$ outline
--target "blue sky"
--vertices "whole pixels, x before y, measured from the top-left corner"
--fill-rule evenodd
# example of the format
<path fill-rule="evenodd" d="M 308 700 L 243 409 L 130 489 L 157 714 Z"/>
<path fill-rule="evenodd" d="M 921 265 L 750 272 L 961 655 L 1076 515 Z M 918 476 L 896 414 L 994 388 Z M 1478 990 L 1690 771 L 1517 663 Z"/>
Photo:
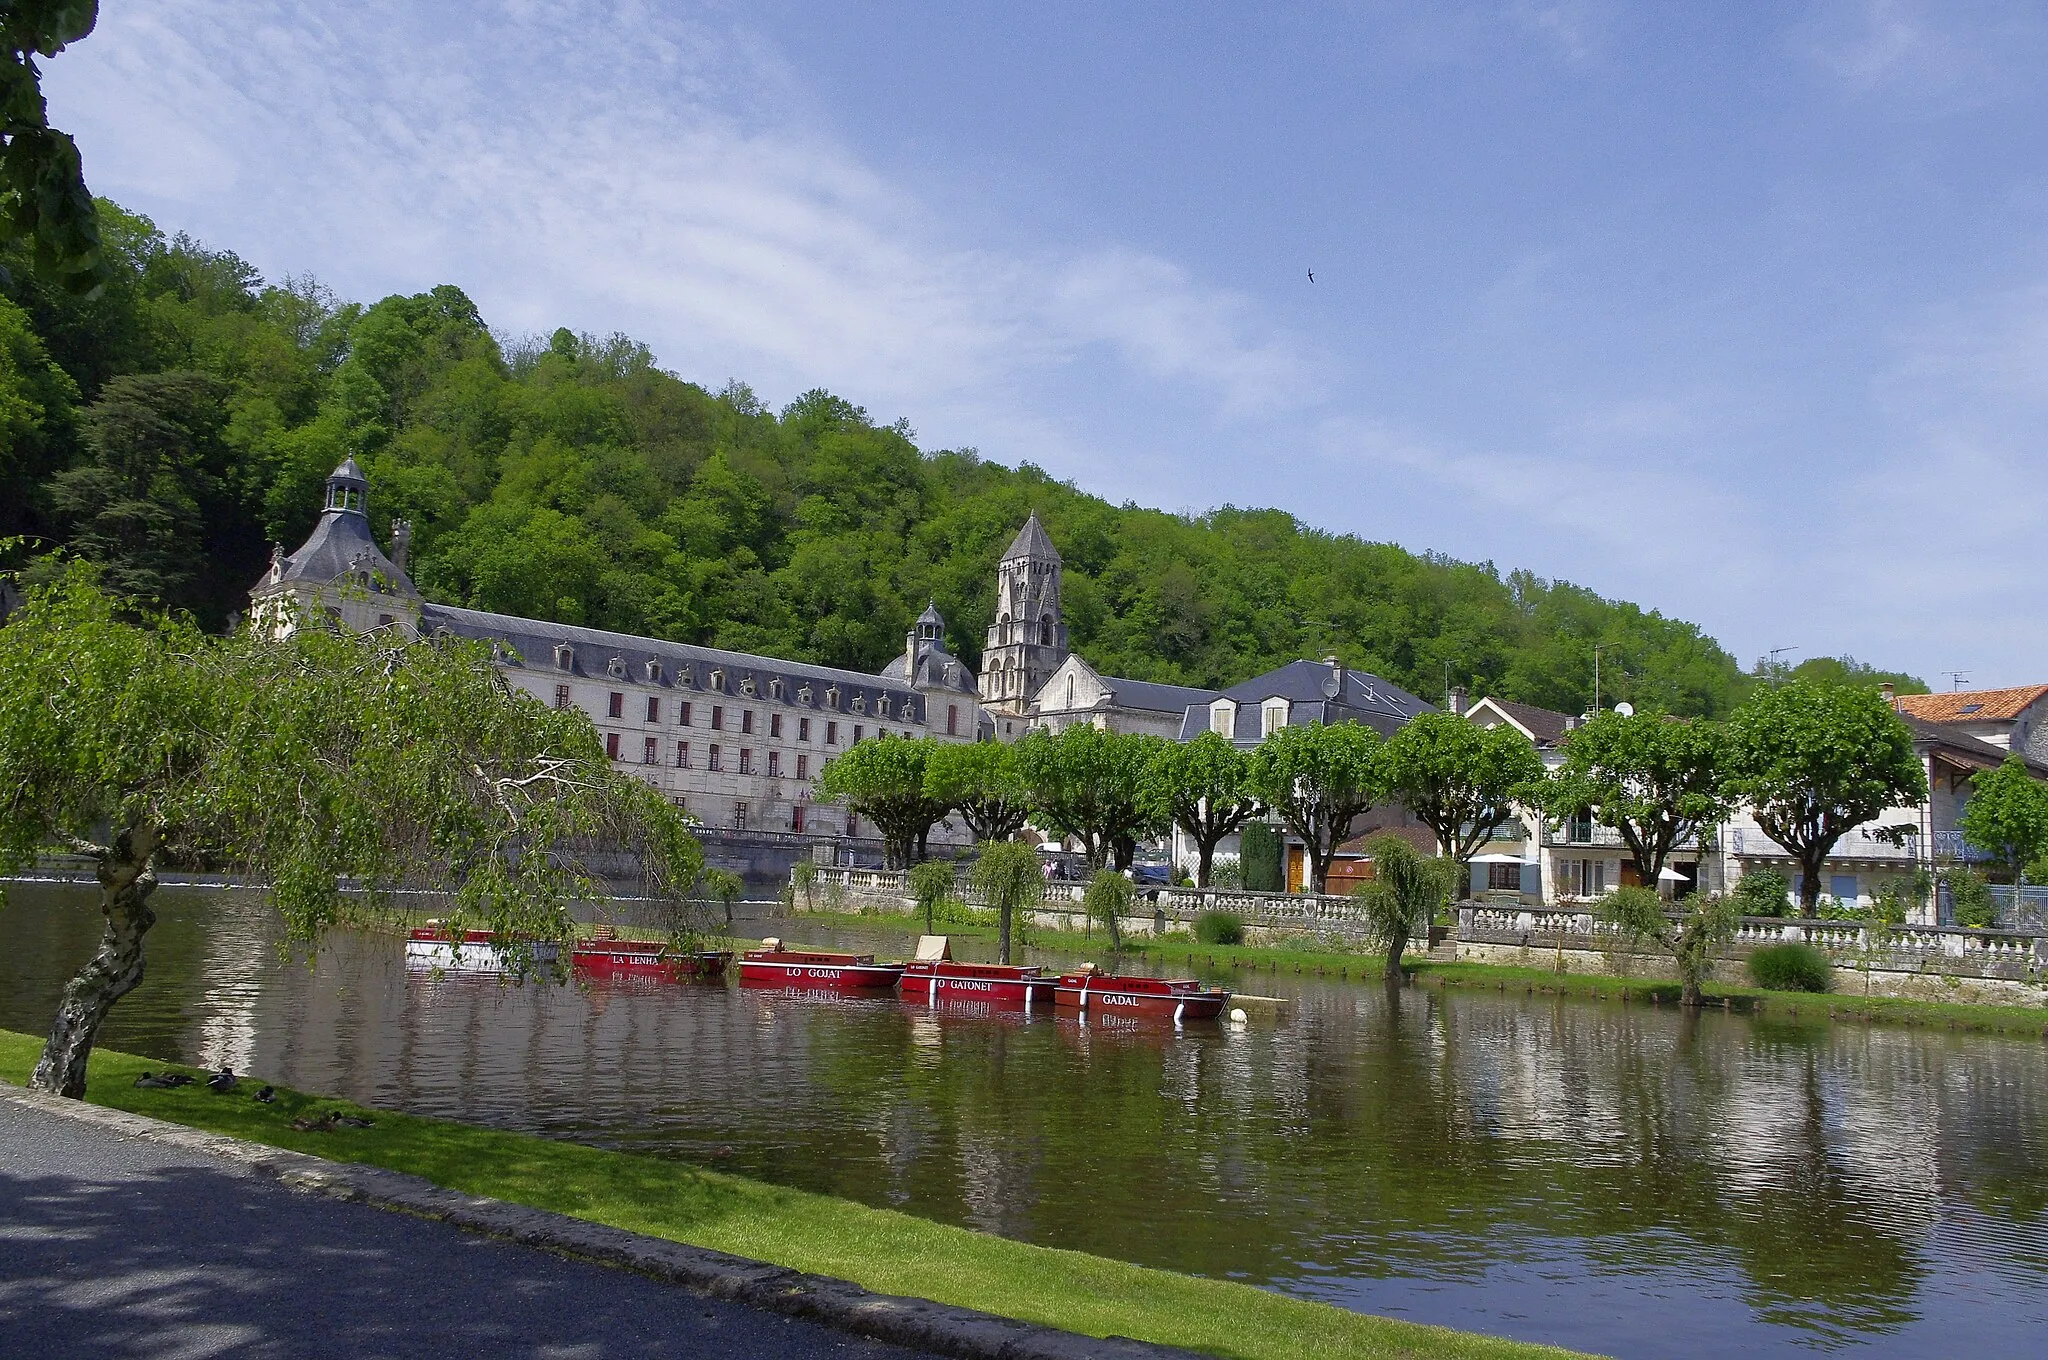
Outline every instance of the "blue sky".
<path fill-rule="evenodd" d="M 358 299 L 457 282 L 503 330 L 624 331 L 651 344 L 664 365 L 711 387 L 738 376 L 777 405 L 816 385 L 916 427 L 921 443 L 1038 464 L 1101 495 L 1177 510 L 1276 504 L 1321 527 L 1566 579 L 1701 623 L 1744 661 L 1780 645 L 1987 685 L 2048 681 L 2048 631 L 2040 627 L 2048 347 L 2048 12 L 2035 5 L 1881 2 L 1694 7 L 1585 3 L 912 5 L 895 3 L 298 5 L 192 1 L 108 5 L 96 35 L 46 65 L 53 118 L 78 135 L 94 189 L 248 258 L 270 277 L 307 273 Z"/>

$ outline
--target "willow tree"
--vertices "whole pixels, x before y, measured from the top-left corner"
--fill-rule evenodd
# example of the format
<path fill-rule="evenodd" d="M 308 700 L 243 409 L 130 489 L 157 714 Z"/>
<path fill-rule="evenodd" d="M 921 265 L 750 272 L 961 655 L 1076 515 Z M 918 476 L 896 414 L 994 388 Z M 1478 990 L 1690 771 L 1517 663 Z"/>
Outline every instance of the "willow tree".
<path fill-rule="evenodd" d="M 1365 907 L 1369 934 L 1385 949 L 1384 980 L 1399 983 L 1404 977 L 1402 963 L 1407 944 L 1418 934 L 1426 935 L 1434 914 L 1445 905 L 1457 884 L 1459 866 L 1453 859 L 1425 857 L 1400 836 L 1388 832 L 1370 839 L 1366 847 L 1375 876 L 1355 889 L 1353 894 Z"/>
<path fill-rule="evenodd" d="M 924 859 L 930 828 L 946 816 L 950 805 L 930 796 L 926 784 L 927 761 L 938 744 L 931 738 L 907 738 L 885 735 L 856 743 L 825 766 L 816 784 L 820 797 L 843 801 L 850 811 L 871 820 L 883 835 L 886 867 L 901 870 Z"/>
<path fill-rule="evenodd" d="M 397 886 L 444 894 L 441 913 L 457 929 L 486 929 L 515 940 L 566 940 L 573 932 L 570 904 L 600 895 L 604 885 L 577 857 L 582 849 L 633 851 L 646 871 L 645 891 L 682 911 L 702 858 L 681 814 L 642 783 L 614 772 L 587 720 L 510 692 L 480 646 L 373 639 L 302 627 L 286 639 L 208 636 L 181 619 L 126 619 L 84 569 L 74 568 L 52 585 L 33 588 L 0 630 L 0 870 L 17 870 L 54 847 L 91 863 L 106 924 L 97 952 L 66 986 L 32 1086 L 82 1097 L 91 1047 L 111 1007 L 141 982 L 159 867 L 202 860 L 264 883 L 294 942 L 314 942 L 329 927 L 386 909 Z"/>
<path fill-rule="evenodd" d="M 998 963 L 1011 963 L 1014 919 L 1019 912 L 1028 910 L 1043 899 L 1046 884 L 1038 854 L 1032 847 L 1016 841 L 983 844 L 980 856 L 970 873 L 970 883 L 982 895 L 984 906 L 995 911 L 998 917 Z"/>

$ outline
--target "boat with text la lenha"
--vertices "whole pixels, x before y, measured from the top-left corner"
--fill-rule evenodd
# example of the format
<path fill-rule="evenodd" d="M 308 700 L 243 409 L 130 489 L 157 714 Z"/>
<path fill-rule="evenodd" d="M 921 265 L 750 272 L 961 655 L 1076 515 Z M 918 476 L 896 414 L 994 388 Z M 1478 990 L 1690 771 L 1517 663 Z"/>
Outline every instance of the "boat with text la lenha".
<path fill-rule="evenodd" d="M 458 933 L 441 921 L 431 920 L 409 932 L 405 955 L 407 968 L 453 972 L 503 975 L 518 972 L 523 951 L 534 968 L 544 970 L 553 967 L 559 956 L 558 948 L 552 941 L 524 941 L 509 939 L 487 931 L 469 930 Z"/>
<path fill-rule="evenodd" d="M 667 981 L 710 980 L 722 978 L 733 957 L 731 951 L 703 950 L 678 950 L 662 940 L 619 940 L 611 926 L 598 926 L 590 937 L 576 941 L 571 950 L 571 964 L 579 972 L 597 976 L 650 978 Z"/>
<path fill-rule="evenodd" d="M 739 961 L 740 980 L 744 986 L 797 988 L 856 992 L 893 990 L 905 971 L 902 963 L 877 963 L 871 954 L 860 955 L 831 951 L 784 948 L 779 938 L 764 939 L 760 948 L 743 952 Z"/>
<path fill-rule="evenodd" d="M 1035 965 L 1010 965 L 959 962 L 951 959 L 949 940 L 944 936 L 921 936 L 915 959 L 904 967 L 899 990 L 905 999 L 935 1007 L 948 1002 L 979 1002 L 1006 1009 L 1039 1010 L 1052 1006 L 1055 980 Z"/>
<path fill-rule="evenodd" d="M 1170 1017 L 1175 1023 L 1219 1017 L 1231 994 L 1225 989 L 1207 988 L 1195 979 L 1174 979 L 1098 974 L 1093 965 L 1083 965 L 1078 971 L 1058 977 L 1054 997 L 1057 1007 L 1077 1009 L 1084 1018 L 1091 1009 L 1102 1015 Z"/>

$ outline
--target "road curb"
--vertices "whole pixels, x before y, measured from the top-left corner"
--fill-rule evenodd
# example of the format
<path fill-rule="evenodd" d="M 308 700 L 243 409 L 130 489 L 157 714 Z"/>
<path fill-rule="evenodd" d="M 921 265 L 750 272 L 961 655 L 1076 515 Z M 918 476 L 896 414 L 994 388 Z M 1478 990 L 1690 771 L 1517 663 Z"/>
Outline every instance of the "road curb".
<path fill-rule="evenodd" d="M 510 1202 L 451 1191 L 408 1173 L 339 1162 L 0 1083 L 0 1098 L 123 1135 L 218 1158 L 238 1169 L 296 1190 L 412 1214 L 505 1240 L 639 1273 L 704 1294 L 892 1343 L 965 1360 L 1200 1360 L 1198 1353 L 1119 1337 L 1097 1338 L 926 1300 L 878 1294 L 846 1281 L 618 1229 Z"/>

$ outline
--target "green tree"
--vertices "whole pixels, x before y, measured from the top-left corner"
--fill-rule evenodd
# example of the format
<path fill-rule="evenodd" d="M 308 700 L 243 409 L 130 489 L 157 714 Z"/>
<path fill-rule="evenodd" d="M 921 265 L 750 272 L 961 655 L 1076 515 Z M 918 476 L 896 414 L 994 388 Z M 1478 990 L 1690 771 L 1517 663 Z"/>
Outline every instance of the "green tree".
<path fill-rule="evenodd" d="M 1308 858 L 1310 891 L 1325 892 L 1332 855 L 1358 816 L 1388 795 L 1380 737 L 1370 728 L 1356 723 L 1324 724 L 1279 727 L 1249 754 L 1249 784 L 1252 791 L 1304 844 Z"/>
<path fill-rule="evenodd" d="M 979 858 L 970 873 L 970 882 L 981 894 L 985 906 L 996 911 L 998 919 L 998 963 L 1011 963 L 1014 916 L 1042 900 L 1044 893 L 1044 872 L 1037 853 L 1031 846 L 1014 841 L 983 844 Z"/>
<path fill-rule="evenodd" d="M 1784 874 L 1772 869 L 1750 869 L 1743 873 L 1730 894 L 1742 915 L 1761 917 L 1785 917 L 1791 913 L 1790 885 Z"/>
<path fill-rule="evenodd" d="M 1802 869 L 1801 906 L 1804 917 L 1816 916 L 1824 863 L 1842 835 L 1888 808 L 1915 805 L 1927 797 L 1926 777 L 1905 724 L 1874 690 L 1808 681 L 1795 681 L 1752 693 L 1729 723 L 1726 792 L 1749 803 L 1759 827 L 1798 861 Z"/>
<path fill-rule="evenodd" d="M 1690 893 L 1678 903 L 1674 920 L 1655 891 L 1640 886 L 1624 886 L 1600 900 L 1599 914 L 1632 937 L 1653 942 L 1673 955 L 1680 974 L 1682 1005 L 1699 1006 L 1715 949 L 1733 938 L 1740 924 L 1740 906 L 1734 899 Z"/>
<path fill-rule="evenodd" d="M 931 752 L 926 762 L 926 793 L 932 800 L 958 811 L 976 842 L 1009 840 L 1023 829 L 1029 814 L 1027 793 L 1018 772 L 1014 747 L 1004 743 L 984 741 L 969 743 L 940 743 Z"/>
<path fill-rule="evenodd" d="M 928 860 L 911 867 L 908 877 L 908 885 L 915 900 L 923 914 L 926 934 L 936 933 L 936 918 L 938 909 L 954 891 L 955 883 L 954 869 L 950 863 L 936 860 Z"/>
<path fill-rule="evenodd" d="M 1156 801 L 1148 772 L 1161 739 L 1132 734 L 1113 733 L 1090 725 L 1074 725 L 1058 733 L 1029 732 L 1014 745 L 1017 771 L 1031 804 L 1033 821 L 1048 831 L 1080 840 L 1091 868 L 1128 868 L 1138 841 L 1160 833 L 1167 824 L 1166 810 Z"/>
<path fill-rule="evenodd" d="M 1113 951 L 1121 952 L 1123 945 L 1121 930 L 1123 918 L 1128 915 L 1135 895 L 1133 882 L 1113 869 L 1099 869 L 1094 873 L 1084 891 L 1083 904 L 1089 920 L 1103 922 Z"/>
<path fill-rule="evenodd" d="M 1255 820 L 1244 825 L 1241 834 L 1241 851 L 1238 869 L 1239 886 L 1252 891 L 1281 891 L 1285 885 L 1284 847 L 1280 835 L 1267 822 Z"/>
<path fill-rule="evenodd" d="M 1957 820 L 1966 842 L 1987 854 L 2009 873 L 2016 887 L 2024 882 L 2027 866 L 2048 852 L 2048 785 L 2033 777 L 2021 755 L 2009 755 L 1995 770 L 1977 772 L 1972 779 L 1972 793 Z"/>
<path fill-rule="evenodd" d="M 946 815 L 950 808 L 927 794 L 925 778 L 927 762 L 937 743 L 930 738 L 908 739 L 887 734 L 857 743 L 825 766 L 816 784 L 819 797 L 844 802 L 851 811 L 872 821 L 883 834 L 887 867 L 901 869 L 921 860 L 931 827 Z"/>
<path fill-rule="evenodd" d="M 1409 940 L 1419 933 L 1425 934 L 1436 912 L 1448 902 L 1462 867 L 1451 859 L 1426 857 L 1398 835 L 1386 834 L 1371 838 L 1365 846 L 1373 864 L 1374 877 L 1354 889 L 1354 895 L 1365 907 L 1368 932 L 1386 952 L 1384 979 L 1393 984 L 1403 980 L 1402 960 Z"/>
<path fill-rule="evenodd" d="M 744 892 L 744 882 L 738 874 L 722 868 L 706 868 L 701 872 L 700 887 L 705 898 L 720 904 L 726 929 L 730 931 L 734 921 L 734 909 Z"/>
<path fill-rule="evenodd" d="M 1458 887 L 1469 893 L 1470 858 L 1504 825 L 1518 824 L 1517 803 L 1536 794 L 1544 772 L 1541 758 L 1527 739 L 1505 724 L 1487 729 L 1451 713 L 1430 712 L 1417 715 L 1388 740 L 1381 756 L 1390 793 L 1436 835 L 1443 853 L 1457 865 Z"/>
<path fill-rule="evenodd" d="M 678 904 L 695 878 L 701 858 L 682 817 L 647 785 L 613 772 L 587 719 L 507 695 L 483 648 L 426 642 L 397 646 L 312 627 L 272 643 L 247 631 L 224 640 L 161 617 L 126 623 L 113 600 L 76 567 L 54 584 L 27 590 L 25 605 L 0 629 L 0 871 L 15 871 L 55 844 L 89 857 L 101 886 L 100 910 L 107 919 L 97 953 L 68 985 L 32 1084 L 78 1097 L 85 1088 L 86 1060 L 109 1009 L 142 979 L 145 934 L 156 919 L 148 902 L 165 856 L 202 857 L 268 884 L 293 940 L 312 941 L 337 920 L 382 903 L 384 891 L 399 884 L 448 894 L 446 916 L 515 938 L 565 939 L 573 932 L 568 904 L 604 891 L 574 849 L 586 843 L 638 852 L 648 876 L 648 894 Z M 368 888 L 367 907 L 340 889 L 344 875 Z"/>
<path fill-rule="evenodd" d="M 792 868 L 791 881 L 792 906 L 797 898 L 801 898 L 803 909 L 807 911 L 815 910 L 815 897 L 820 871 L 816 860 L 807 856 L 796 861 Z"/>
<path fill-rule="evenodd" d="M 111 274 L 100 239 L 94 201 L 86 187 L 76 145 L 68 135 L 49 126 L 35 56 L 52 57 L 92 32 L 97 16 L 97 0 L 13 0 L 0 10 L 0 25 L 5 35 L 0 51 L 0 173 L 0 238 L 29 243 L 39 270 L 59 278 L 70 292 L 87 293 L 102 285 Z"/>
<path fill-rule="evenodd" d="M 1567 817 L 1589 809 L 1596 821 L 1617 831 L 1643 884 L 1654 889 L 1673 849 L 1714 827 L 1727 814 L 1728 802 L 1724 789 L 1727 740 L 1723 726 L 1706 720 L 1674 721 L 1654 710 L 1627 715 L 1605 710 L 1566 736 L 1563 762 L 1544 790 L 1543 799 L 1553 816 Z"/>
<path fill-rule="evenodd" d="M 26 311 L 0 298 L 0 538 L 12 537 L 42 526 L 35 502 L 41 498 L 44 482 L 69 454 L 75 404 L 79 394 L 75 382 L 50 358 Z"/>
<path fill-rule="evenodd" d="M 1152 785 L 1151 802 L 1166 809 L 1171 819 L 1198 847 L 1197 887 L 1210 887 L 1215 849 L 1222 840 L 1241 829 L 1259 810 L 1259 802 L 1248 786 L 1247 756 L 1219 734 L 1206 730 L 1189 743 L 1166 743 L 1156 748 L 1148 776 Z"/>

